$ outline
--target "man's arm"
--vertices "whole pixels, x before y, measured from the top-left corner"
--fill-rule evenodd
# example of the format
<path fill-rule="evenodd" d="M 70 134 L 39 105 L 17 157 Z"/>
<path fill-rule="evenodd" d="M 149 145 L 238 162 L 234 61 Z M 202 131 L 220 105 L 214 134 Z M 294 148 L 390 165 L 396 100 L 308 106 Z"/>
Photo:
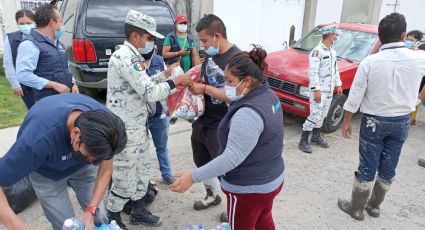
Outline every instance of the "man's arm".
<path fill-rule="evenodd" d="M 226 96 L 225 89 L 221 88 L 216 88 L 207 84 L 196 83 L 192 83 L 194 84 L 188 89 L 190 90 L 192 94 L 197 95 L 202 94 L 206 94 L 210 96 L 226 102 L 231 102 L 231 100 Z"/>
<path fill-rule="evenodd" d="M 309 66 L 308 70 L 309 82 L 309 88 L 313 91 L 319 90 L 321 89 L 320 86 L 319 71 L 320 61 L 320 51 L 317 49 L 313 49 L 309 55 Z"/>
<path fill-rule="evenodd" d="M 5 225 L 7 229 L 11 230 L 28 229 L 28 225 L 27 227 L 17 216 L 10 207 L 8 203 L 5 195 L 2 188 L 0 186 L 0 224 L 4 224 Z"/>
<path fill-rule="evenodd" d="M 351 120 L 353 115 L 354 114 L 348 111 L 345 111 L 344 115 L 344 119 L 342 129 L 342 134 L 344 138 L 350 139 L 351 137 L 352 130 L 351 125 Z"/>
<path fill-rule="evenodd" d="M 99 165 L 98 172 L 93 191 L 92 199 L 91 200 L 87 207 L 98 207 L 102 199 L 108 188 L 109 184 L 112 174 L 113 164 L 113 160 L 103 160 Z M 81 218 L 84 223 L 85 223 L 86 229 L 90 229 L 94 228 L 94 218 L 92 213 L 88 211 L 85 211 L 82 218 Z"/>
<path fill-rule="evenodd" d="M 368 73 L 368 69 L 369 67 L 362 61 L 359 66 L 358 68 L 351 87 L 348 97 L 344 105 L 344 110 L 352 113 L 356 113 L 359 108 L 367 89 L 368 83 L 367 78 Z"/>

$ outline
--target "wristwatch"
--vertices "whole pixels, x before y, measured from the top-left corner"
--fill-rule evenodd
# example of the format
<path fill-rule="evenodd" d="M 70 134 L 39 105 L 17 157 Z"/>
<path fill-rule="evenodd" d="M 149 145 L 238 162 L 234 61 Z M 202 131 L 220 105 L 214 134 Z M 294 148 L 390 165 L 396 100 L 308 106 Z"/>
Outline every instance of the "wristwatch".
<path fill-rule="evenodd" d="M 99 212 L 99 208 L 94 206 L 88 206 L 83 210 L 86 212 L 90 212 L 93 216 L 97 217 L 95 216 L 98 216 Z"/>

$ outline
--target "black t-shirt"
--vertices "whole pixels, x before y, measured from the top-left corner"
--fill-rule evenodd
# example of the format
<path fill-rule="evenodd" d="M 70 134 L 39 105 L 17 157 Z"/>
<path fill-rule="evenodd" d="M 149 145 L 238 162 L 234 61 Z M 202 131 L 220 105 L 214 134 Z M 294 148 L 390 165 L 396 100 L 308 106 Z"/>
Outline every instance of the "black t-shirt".
<path fill-rule="evenodd" d="M 221 120 L 227 112 L 227 104 L 224 102 L 220 104 L 213 104 L 209 95 L 205 94 L 205 111 L 203 115 L 199 119 L 202 123 L 204 127 L 213 128 L 217 128 Z M 227 64 L 233 57 L 241 51 L 235 44 L 228 50 L 222 54 L 217 54 L 212 58 L 215 63 L 224 71 Z M 203 70 L 205 70 L 205 65 L 208 63 L 205 61 L 201 68 L 201 75 L 203 76 L 205 74 Z"/>

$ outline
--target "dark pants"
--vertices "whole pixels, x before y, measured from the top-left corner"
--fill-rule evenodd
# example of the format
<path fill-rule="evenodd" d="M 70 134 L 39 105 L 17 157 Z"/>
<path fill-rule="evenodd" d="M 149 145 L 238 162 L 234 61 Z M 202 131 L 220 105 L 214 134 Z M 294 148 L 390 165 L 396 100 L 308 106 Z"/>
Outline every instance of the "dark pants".
<path fill-rule="evenodd" d="M 26 106 L 28 110 L 33 106 L 35 102 L 34 93 L 32 88 L 21 84 L 21 87 L 24 95 L 21 97 Z"/>
<path fill-rule="evenodd" d="M 204 127 L 200 120 L 196 120 L 192 125 L 192 131 L 191 142 L 193 154 L 193 158 L 195 163 L 198 168 L 206 164 L 212 160 L 219 155 L 218 150 L 218 144 L 217 129 L 215 128 Z"/>
<path fill-rule="evenodd" d="M 360 155 L 360 159 L 358 168 L 357 177 L 360 182 L 369 182 L 374 181 L 376 172 L 378 172 L 379 177 L 388 183 L 391 183 L 396 174 L 395 170 L 398 164 L 399 159 L 402 147 L 406 139 L 407 139 L 410 126 L 410 115 L 399 116 L 395 117 L 381 117 L 364 114 L 361 122 L 359 148 Z"/>
<path fill-rule="evenodd" d="M 223 191 L 226 195 L 227 199 L 227 211 L 229 223 L 232 230 L 252 230 L 256 229 L 261 230 L 274 230 L 275 227 L 272 215 L 273 200 L 281 190 L 283 186 L 283 182 L 278 188 L 273 191 L 269 193 L 258 193 L 244 194 L 232 193 L 227 191 L 223 189 Z"/>

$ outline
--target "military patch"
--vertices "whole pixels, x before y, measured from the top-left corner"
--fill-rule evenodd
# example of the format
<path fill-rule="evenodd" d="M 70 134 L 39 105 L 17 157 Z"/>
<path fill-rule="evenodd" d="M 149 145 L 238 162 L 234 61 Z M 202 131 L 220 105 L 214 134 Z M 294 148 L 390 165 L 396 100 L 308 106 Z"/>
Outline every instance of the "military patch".
<path fill-rule="evenodd" d="M 133 66 L 136 71 L 144 71 L 145 70 L 145 66 L 144 63 L 139 63 L 141 62 L 134 64 Z"/>
<path fill-rule="evenodd" d="M 319 55 L 319 51 L 318 50 L 314 50 L 311 55 L 313 57 L 318 57 Z"/>

